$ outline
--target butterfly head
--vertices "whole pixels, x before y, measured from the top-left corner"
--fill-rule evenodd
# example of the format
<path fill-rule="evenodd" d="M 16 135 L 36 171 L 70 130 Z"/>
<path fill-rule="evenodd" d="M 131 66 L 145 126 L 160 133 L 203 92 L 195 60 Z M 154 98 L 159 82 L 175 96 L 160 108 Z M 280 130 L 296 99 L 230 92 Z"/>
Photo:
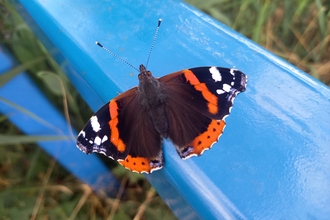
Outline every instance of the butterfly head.
<path fill-rule="evenodd" d="M 149 81 L 153 79 L 152 73 L 150 71 L 146 70 L 145 66 L 141 64 L 140 67 L 140 75 L 139 73 L 138 78 L 140 82 L 144 82 Z"/>

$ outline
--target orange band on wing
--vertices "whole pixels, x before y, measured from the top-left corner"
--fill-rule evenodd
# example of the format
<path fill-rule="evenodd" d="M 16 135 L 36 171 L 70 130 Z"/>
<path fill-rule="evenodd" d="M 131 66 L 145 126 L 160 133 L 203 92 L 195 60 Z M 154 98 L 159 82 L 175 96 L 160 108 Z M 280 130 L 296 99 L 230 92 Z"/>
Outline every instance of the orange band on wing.
<path fill-rule="evenodd" d="M 111 100 L 109 104 L 110 117 L 113 119 L 118 117 L 118 108 L 119 110 L 116 100 Z"/>
<path fill-rule="evenodd" d="M 208 89 L 205 83 L 201 83 L 198 79 L 193 73 L 192 71 L 188 70 L 184 70 L 183 72 L 187 81 L 192 85 L 193 85 L 196 90 L 201 92 L 203 96 L 207 101 L 208 103 L 208 110 L 213 114 L 217 114 L 218 112 L 218 100 L 217 96 L 211 93 Z"/>
<path fill-rule="evenodd" d="M 141 173 L 142 172 L 150 173 L 152 171 L 153 167 L 150 166 L 150 162 L 149 159 L 141 157 L 133 157 L 129 155 L 124 159 L 126 160 L 118 161 L 121 165 L 130 170 L 133 171 Z"/>
<path fill-rule="evenodd" d="M 189 145 L 189 146 L 193 147 L 193 149 L 190 154 L 193 155 L 200 155 L 202 154 L 204 150 L 210 149 L 212 145 L 213 144 L 218 141 L 219 136 L 223 133 L 223 130 L 226 124 L 224 120 L 212 120 L 206 131 L 195 138 Z"/>
<path fill-rule="evenodd" d="M 111 135 L 110 140 L 112 144 L 116 147 L 119 152 L 124 152 L 126 148 L 126 146 L 123 141 L 119 138 L 119 131 L 117 126 L 118 124 L 118 106 L 116 100 L 111 100 L 109 104 L 110 118 L 112 119 L 108 122 L 111 131 Z"/>

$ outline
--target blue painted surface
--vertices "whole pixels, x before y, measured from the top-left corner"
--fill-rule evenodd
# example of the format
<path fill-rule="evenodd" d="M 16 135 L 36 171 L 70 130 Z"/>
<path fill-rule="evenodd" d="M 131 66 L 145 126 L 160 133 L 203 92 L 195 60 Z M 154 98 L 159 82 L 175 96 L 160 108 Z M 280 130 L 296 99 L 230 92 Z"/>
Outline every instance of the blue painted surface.
<path fill-rule="evenodd" d="M 95 155 L 91 157 L 81 153 L 74 148 L 76 132 L 72 130 L 63 117 L 49 102 L 38 89 L 26 73 L 21 73 L 0 88 L 0 112 L 8 116 L 9 120 L 19 128 L 23 132 L 29 135 L 48 136 L 46 135 L 57 136 L 67 136 L 69 140 L 53 141 L 46 141 L 38 142 L 38 145 L 44 149 L 49 154 L 56 159 L 64 167 L 80 179 L 88 184 L 94 189 L 102 189 L 114 195 L 114 191 L 117 191 L 118 182 L 115 178 Z M 0 75 L 14 67 L 14 61 L 4 47 L 0 45 Z M 26 111 L 19 111 L 21 107 Z"/>
<path fill-rule="evenodd" d="M 91 0 L 69 1 L 20 0 L 20 2 L 50 39 L 76 69 L 76 74 L 69 74 L 69 78 L 82 93 L 86 88 L 77 82 L 86 81 L 97 95 L 84 93 L 84 97 L 90 100 L 98 96 L 105 102 L 138 83 L 137 74 L 132 69 L 94 45 L 94 41 L 99 41 L 135 66 L 145 62 L 157 22 L 158 18 L 164 18 L 150 62 L 149 68 L 155 76 L 162 76 L 171 72 L 192 67 L 213 65 L 238 68 L 248 75 L 247 91 L 238 96 L 231 114 L 227 119 L 227 126 L 223 135 L 210 151 L 205 152 L 203 156 L 181 161 L 170 142 L 165 141 L 164 148 L 166 163 L 164 169 L 147 176 L 149 180 L 179 218 L 224 219 L 228 218 L 249 219 L 327 219 L 330 215 L 330 133 L 330 89 L 319 82 L 218 22 L 181 2 L 175 1 L 112 1 L 96 2 Z"/>

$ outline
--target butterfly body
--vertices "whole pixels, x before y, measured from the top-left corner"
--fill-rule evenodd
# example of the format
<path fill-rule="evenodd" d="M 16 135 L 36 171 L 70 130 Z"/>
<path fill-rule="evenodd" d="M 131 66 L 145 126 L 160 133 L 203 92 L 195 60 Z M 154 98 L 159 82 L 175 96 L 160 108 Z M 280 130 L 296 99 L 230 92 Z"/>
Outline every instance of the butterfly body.
<path fill-rule="evenodd" d="M 167 134 L 168 126 L 165 113 L 164 106 L 165 96 L 164 92 L 164 88 L 161 82 L 157 79 L 153 77 L 151 72 L 146 70 L 146 68 L 142 65 L 140 65 L 140 73 L 138 77 L 140 82 L 137 91 L 137 95 L 142 106 L 157 131 L 163 138 L 167 138 Z"/>
<path fill-rule="evenodd" d="M 234 100 L 238 93 L 245 91 L 247 79 L 245 74 L 235 69 L 216 67 L 201 67 L 184 70 L 169 74 L 158 79 L 153 77 L 150 72 L 141 64 L 139 77 L 139 85 L 121 94 L 102 107 L 90 120 L 78 135 L 77 144 L 78 148 L 86 153 L 98 152 L 118 161 L 125 167 L 136 172 L 150 173 L 163 167 L 164 163 L 162 145 L 163 138 L 167 138 L 172 141 L 179 155 L 183 159 L 200 155 L 206 150 L 211 148 L 213 144 L 217 142 L 226 124 L 224 120 L 230 113 Z"/>

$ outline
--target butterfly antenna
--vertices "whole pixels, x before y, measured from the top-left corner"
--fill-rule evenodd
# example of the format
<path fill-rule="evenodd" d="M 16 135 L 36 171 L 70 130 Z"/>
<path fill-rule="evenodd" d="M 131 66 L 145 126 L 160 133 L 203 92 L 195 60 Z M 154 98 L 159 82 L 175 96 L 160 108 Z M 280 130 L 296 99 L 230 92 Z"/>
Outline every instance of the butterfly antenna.
<path fill-rule="evenodd" d="M 146 64 L 146 68 L 147 68 L 150 58 L 152 51 L 153 48 L 156 40 L 159 28 L 161 24 L 161 21 L 163 20 L 159 19 L 158 22 L 158 23 L 154 37 L 151 45 L 149 53 Z"/>
<path fill-rule="evenodd" d="M 131 67 L 137 71 L 140 72 L 138 69 L 131 64 L 127 62 L 127 61 L 120 57 L 116 54 L 104 46 L 98 42 L 94 42 L 103 49 L 105 50 L 112 55 L 123 62 Z"/>

